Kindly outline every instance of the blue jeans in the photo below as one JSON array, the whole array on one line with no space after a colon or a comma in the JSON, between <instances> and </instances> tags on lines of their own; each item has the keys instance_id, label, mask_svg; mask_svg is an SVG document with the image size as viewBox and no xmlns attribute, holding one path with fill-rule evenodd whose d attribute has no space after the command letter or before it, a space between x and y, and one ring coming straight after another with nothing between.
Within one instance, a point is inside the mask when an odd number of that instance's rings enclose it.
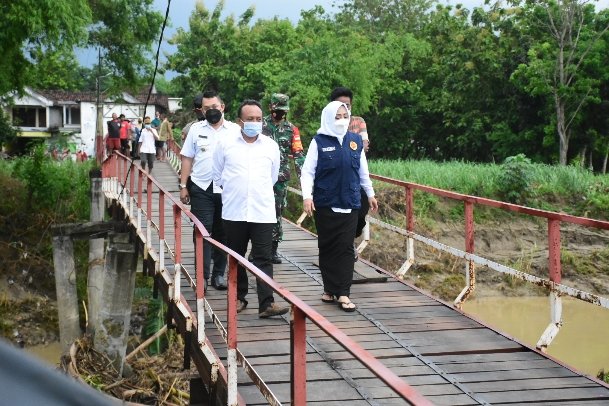
<instances>
[{"instance_id":1,"label":"blue jeans","mask_svg":"<svg viewBox=\"0 0 609 406\"><path fill-rule=\"evenodd\" d=\"M214 239L222 244L225 244L225 235L222 218L222 199L220 193L213 193L213 182L205 191L189 179L187 185L190 197L191 207L191 211L204 226ZM214 247L212 255L212 245L203 241L203 266L205 279L209 279L210 275L210 263L212 258L214 265L211 274L212 278L216 276L224 276L227 263L227 257L225 253L219 250Z\"/></svg>"}]
</instances>

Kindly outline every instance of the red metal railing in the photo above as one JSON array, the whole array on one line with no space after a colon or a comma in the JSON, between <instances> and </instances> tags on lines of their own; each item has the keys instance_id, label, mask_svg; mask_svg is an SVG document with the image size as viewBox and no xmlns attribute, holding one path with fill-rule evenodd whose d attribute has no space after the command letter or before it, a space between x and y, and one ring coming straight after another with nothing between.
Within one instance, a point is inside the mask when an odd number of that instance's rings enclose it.
<instances>
[{"instance_id":1,"label":"red metal railing","mask_svg":"<svg viewBox=\"0 0 609 406\"><path fill-rule=\"evenodd\" d=\"M414 238L455 255L463 257L468 263L466 275L467 285L455 301L455 305L459 306L475 290L475 263L482 264L494 269L546 287L550 290L551 312L550 311L551 322L537 344L538 348L545 350L558 332L562 323L561 301L560 296L565 294L609 309L609 300L580 290L561 285L561 239L560 222L576 224L587 227L609 230L609 222L542 210L495 200L457 193L414 183L397 180L382 176L371 174L372 179L404 188L406 204L406 234L409 241L408 265L401 270L405 273L414 261L413 246L412 242ZM489 261L474 254L474 205L485 206L547 219L548 225L548 258L549 280L544 280ZM454 200L464 202L465 254L459 254L457 250L451 247L447 247L434 241L415 234L414 201L414 194L415 190Z\"/></svg>"},{"instance_id":2,"label":"red metal railing","mask_svg":"<svg viewBox=\"0 0 609 406\"><path fill-rule=\"evenodd\" d=\"M239 363L237 341L238 322L236 309L237 297L237 265L241 265L291 305L290 336L291 360L291 405L306 405L306 319L310 320L358 360L407 402L413 405L432 405L430 402L327 319L238 254L212 239L198 219L177 199L137 165L123 155L116 153L103 162L104 190L120 203L129 215L150 253L158 256L159 267L157 271L162 276L173 281L170 297L175 310L183 312L189 320L194 313L180 292L181 277L187 278L197 300L196 320L192 320L192 325L197 328L199 346L203 351L206 341L204 330L203 244L211 244L226 253L229 258L228 276L227 315L228 328L227 337L228 354L227 361L228 405L238 404L236 367ZM194 224L196 265L194 282L181 262L182 254L182 218L186 218ZM166 199L172 206L173 225L175 241L173 247L166 245L165 203ZM165 249L174 260L173 275L164 266ZM144 213L142 207L142 180L146 180L147 206ZM153 218L152 196L158 192L158 218ZM158 252L151 246L153 229L157 232L160 240ZM142 211L146 218L146 237L142 233L141 220ZM172 141L168 148L175 153L180 153ZM137 194L134 189L137 176Z\"/></svg>"}]
</instances>

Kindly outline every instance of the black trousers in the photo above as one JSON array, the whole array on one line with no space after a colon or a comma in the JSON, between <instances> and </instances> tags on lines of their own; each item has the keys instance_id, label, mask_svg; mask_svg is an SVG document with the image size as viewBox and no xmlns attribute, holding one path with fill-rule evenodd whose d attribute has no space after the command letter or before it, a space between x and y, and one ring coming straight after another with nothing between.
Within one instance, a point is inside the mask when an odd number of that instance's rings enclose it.
<instances>
[{"instance_id":1,"label":"black trousers","mask_svg":"<svg viewBox=\"0 0 609 406\"><path fill-rule=\"evenodd\" d=\"M252 223L241 221L236 221L224 220L224 227L226 234L226 245L231 249L243 257L247 250L248 241L251 241L252 248L251 252L254 264L267 275L272 278L273 276L272 251L272 234L275 223ZM274 302L273 291L269 286L257 279L257 291L259 306L259 312L262 312ZM238 299L247 302L245 298L248 292L248 274L242 266L238 266L238 290L237 295Z\"/></svg>"},{"instance_id":2,"label":"black trousers","mask_svg":"<svg viewBox=\"0 0 609 406\"><path fill-rule=\"evenodd\" d=\"M356 233L356 238L360 236L366 224L366 215L368 214L369 208L368 196L367 195L363 188L361 188L361 207L359 211L357 222Z\"/></svg>"},{"instance_id":3,"label":"black trousers","mask_svg":"<svg viewBox=\"0 0 609 406\"><path fill-rule=\"evenodd\" d=\"M225 243L225 233L221 216L222 212L222 202L220 193L213 193L213 183L205 190L196 185L189 177L187 184L191 202L191 211L203 225L215 240L223 244ZM204 241L203 244L203 257L204 279L210 279L208 277L223 276L225 272L227 261L227 257L224 252L212 246ZM212 258L214 265L210 276L210 266ZM150 154L152 160L155 154ZM193 232L193 241L194 239L194 230Z\"/></svg>"},{"instance_id":4,"label":"black trousers","mask_svg":"<svg viewBox=\"0 0 609 406\"><path fill-rule=\"evenodd\" d=\"M319 264L325 292L337 296L350 296L350 288L352 283L354 268L354 261L353 246L359 210L355 209L348 213L339 213L325 207L315 209L315 222L318 234Z\"/></svg>"}]
</instances>

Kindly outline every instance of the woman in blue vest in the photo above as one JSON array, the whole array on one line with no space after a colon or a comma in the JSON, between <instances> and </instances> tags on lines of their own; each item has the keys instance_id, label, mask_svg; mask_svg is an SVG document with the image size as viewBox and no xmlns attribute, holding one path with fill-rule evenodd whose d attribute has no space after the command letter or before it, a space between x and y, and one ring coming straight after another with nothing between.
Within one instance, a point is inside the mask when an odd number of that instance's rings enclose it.
<instances>
[{"instance_id":1,"label":"woman in blue vest","mask_svg":"<svg viewBox=\"0 0 609 406\"><path fill-rule=\"evenodd\" d=\"M320 129L310 144L302 170L301 181L304 209L307 214L314 217L318 235L319 262L324 288L321 300L327 303L338 302L339 307L346 312L353 312L356 308L349 298L354 269L354 260L353 247L359 210L361 203L360 187L364 189L368 197L371 211L376 211L378 207L369 175L366 157L362 152L363 142L360 135L347 131L351 114L344 102L332 101L322 111Z\"/></svg>"}]
</instances>

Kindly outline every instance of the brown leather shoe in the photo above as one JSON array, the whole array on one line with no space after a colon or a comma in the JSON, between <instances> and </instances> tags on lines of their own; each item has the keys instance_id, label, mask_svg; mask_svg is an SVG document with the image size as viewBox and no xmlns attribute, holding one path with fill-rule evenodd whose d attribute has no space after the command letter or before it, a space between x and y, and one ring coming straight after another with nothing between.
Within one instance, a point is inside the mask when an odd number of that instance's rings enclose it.
<instances>
[{"instance_id":1,"label":"brown leather shoe","mask_svg":"<svg viewBox=\"0 0 609 406\"><path fill-rule=\"evenodd\" d=\"M285 314L289 311L289 307L285 306L285 307L280 306L275 303L272 303L271 305L267 307L264 311L259 313L259 318L268 318L273 316L277 316Z\"/></svg>"},{"instance_id":2,"label":"brown leather shoe","mask_svg":"<svg viewBox=\"0 0 609 406\"><path fill-rule=\"evenodd\" d=\"M238 300L237 305L237 313L239 313L244 310L247 306L248 302L246 301Z\"/></svg>"}]
</instances>

